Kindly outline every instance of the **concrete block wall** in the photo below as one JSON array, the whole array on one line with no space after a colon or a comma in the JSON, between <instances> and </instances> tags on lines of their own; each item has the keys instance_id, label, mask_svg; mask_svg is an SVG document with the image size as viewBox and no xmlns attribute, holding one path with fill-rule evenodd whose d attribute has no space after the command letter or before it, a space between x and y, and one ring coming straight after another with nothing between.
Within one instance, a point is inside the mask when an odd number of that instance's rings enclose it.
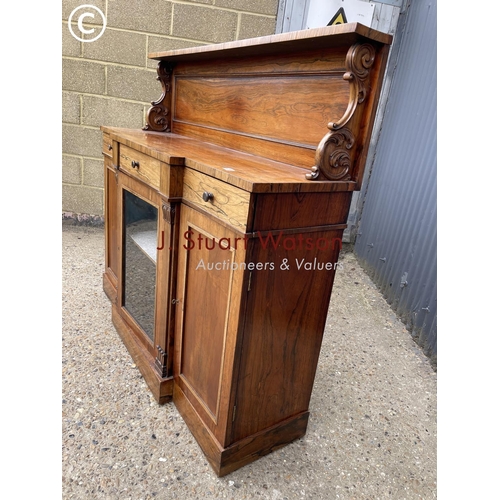
<instances>
[{"instance_id":1,"label":"concrete block wall","mask_svg":"<svg viewBox=\"0 0 500 500\"><path fill-rule=\"evenodd\" d=\"M148 60L147 53L274 34L279 0L93 0L90 4L100 9L106 17L107 25L102 36L91 42L78 41L69 31L68 20L75 8L88 3L81 0L63 0L63 12L62 107L63 111L62 138L63 147L62 170L62 208L64 217L99 219L103 213L103 163L101 151L101 125L135 128L142 128L151 101L157 99L161 93L161 86L156 80L156 61ZM95 10L79 10L73 15L71 25L75 34L84 39L92 35L81 34L78 27L78 17L87 11L93 13L95 18L86 16L81 24L86 31L95 28L95 33L101 32L102 22Z\"/></svg>"}]
</instances>

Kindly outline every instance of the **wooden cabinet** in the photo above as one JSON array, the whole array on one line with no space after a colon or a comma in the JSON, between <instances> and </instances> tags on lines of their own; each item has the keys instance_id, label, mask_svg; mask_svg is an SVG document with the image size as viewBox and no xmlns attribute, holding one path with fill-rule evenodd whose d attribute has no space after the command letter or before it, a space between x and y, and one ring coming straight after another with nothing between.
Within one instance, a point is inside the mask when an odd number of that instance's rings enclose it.
<instances>
[{"instance_id":1,"label":"wooden cabinet","mask_svg":"<svg viewBox=\"0 0 500 500\"><path fill-rule=\"evenodd\" d=\"M112 317L116 328L159 403L173 400L218 475L226 474L306 433L310 399L336 266L353 191L359 188L391 36L354 24L149 55L159 60L158 77L164 90L159 100L152 103L144 131L102 127L106 200L106 267L103 286L112 303Z\"/></svg>"}]
</instances>

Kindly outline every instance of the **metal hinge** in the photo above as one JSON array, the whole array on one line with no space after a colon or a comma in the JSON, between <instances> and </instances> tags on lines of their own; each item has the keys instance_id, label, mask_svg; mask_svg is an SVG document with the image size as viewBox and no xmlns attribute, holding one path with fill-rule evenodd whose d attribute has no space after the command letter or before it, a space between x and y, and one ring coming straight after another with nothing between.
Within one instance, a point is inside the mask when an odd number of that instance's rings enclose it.
<instances>
[{"instance_id":1,"label":"metal hinge","mask_svg":"<svg viewBox=\"0 0 500 500\"><path fill-rule=\"evenodd\" d=\"M249 273L249 278L247 291L249 292L251 289L251 284L252 272Z\"/></svg>"},{"instance_id":2,"label":"metal hinge","mask_svg":"<svg viewBox=\"0 0 500 500\"><path fill-rule=\"evenodd\" d=\"M174 204L164 203L163 202L162 207L163 217L165 221L171 225L175 224L176 207Z\"/></svg>"},{"instance_id":3,"label":"metal hinge","mask_svg":"<svg viewBox=\"0 0 500 500\"><path fill-rule=\"evenodd\" d=\"M113 165L114 169L114 175L116 184L118 184L118 166Z\"/></svg>"},{"instance_id":4,"label":"metal hinge","mask_svg":"<svg viewBox=\"0 0 500 500\"><path fill-rule=\"evenodd\" d=\"M232 422L233 421L234 423L236 416L236 404L233 408Z\"/></svg>"}]
</instances>

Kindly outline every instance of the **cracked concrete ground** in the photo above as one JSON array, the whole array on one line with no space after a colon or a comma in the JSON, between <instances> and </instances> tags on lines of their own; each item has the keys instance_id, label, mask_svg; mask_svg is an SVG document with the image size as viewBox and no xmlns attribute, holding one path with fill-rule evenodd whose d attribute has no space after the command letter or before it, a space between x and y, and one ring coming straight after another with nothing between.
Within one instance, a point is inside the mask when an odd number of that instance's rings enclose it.
<instances>
[{"instance_id":1,"label":"cracked concrete ground","mask_svg":"<svg viewBox=\"0 0 500 500\"><path fill-rule=\"evenodd\" d=\"M335 281L320 359L311 400L308 431L303 438L222 478L217 478L173 404L158 406L111 323L110 303L102 290L102 275L104 267L104 229L63 224L63 402L62 499L268 499L272 500L315 499L436 499L437 481L436 433L437 429L436 375L429 362L350 252L343 252Z\"/></svg>"}]
</instances>

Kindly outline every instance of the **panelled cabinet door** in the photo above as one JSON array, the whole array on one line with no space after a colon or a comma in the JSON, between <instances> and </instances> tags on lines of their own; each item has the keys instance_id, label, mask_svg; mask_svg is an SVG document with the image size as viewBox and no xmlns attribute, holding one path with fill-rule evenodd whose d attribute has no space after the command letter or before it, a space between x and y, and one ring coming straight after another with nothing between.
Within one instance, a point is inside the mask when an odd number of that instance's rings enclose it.
<instances>
[{"instance_id":1,"label":"panelled cabinet door","mask_svg":"<svg viewBox=\"0 0 500 500\"><path fill-rule=\"evenodd\" d=\"M233 374L244 274L245 242L241 236L202 213L182 204L180 221L178 274L174 369L174 382L182 391L206 426L224 447L227 429L232 419L231 390L231 381Z\"/></svg>"},{"instance_id":2,"label":"panelled cabinet door","mask_svg":"<svg viewBox=\"0 0 500 500\"><path fill-rule=\"evenodd\" d=\"M117 280L118 272L118 257L120 250L118 239L117 194L118 186L117 170L113 166L111 158L104 156L104 173L105 195L104 207L105 229L105 271L104 288L106 293L112 302L116 301Z\"/></svg>"}]
</instances>

